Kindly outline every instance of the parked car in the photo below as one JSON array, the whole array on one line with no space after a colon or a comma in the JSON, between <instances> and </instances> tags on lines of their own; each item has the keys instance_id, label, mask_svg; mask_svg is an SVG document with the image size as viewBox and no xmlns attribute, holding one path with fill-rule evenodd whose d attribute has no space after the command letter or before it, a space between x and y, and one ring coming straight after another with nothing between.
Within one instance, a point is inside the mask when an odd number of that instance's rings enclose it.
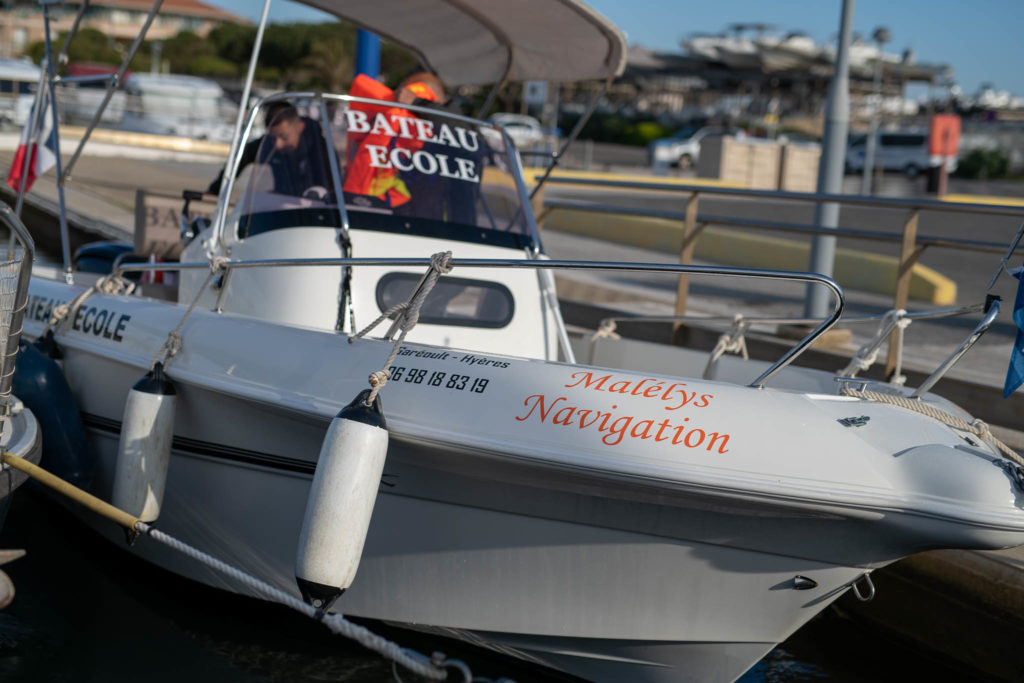
<instances>
[{"instance_id":1,"label":"parked car","mask_svg":"<svg viewBox=\"0 0 1024 683\"><path fill-rule=\"evenodd\" d=\"M531 116L511 113L499 113L491 116L489 120L505 130L516 146L520 150L528 149L543 140L544 132L538 119Z\"/></svg>"},{"instance_id":2,"label":"parked car","mask_svg":"<svg viewBox=\"0 0 1024 683\"><path fill-rule=\"evenodd\" d=\"M648 145L648 155L651 165L667 163L682 168L689 168L694 166L699 158L701 140L709 135L729 134L733 132L717 126L689 126L681 129L671 136L653 141Z\"/></svg>"},{"instance_id":3,"label":"parked car","mask_svg":"<svg viewBox=\"0 0 1024 683\"><path fill-rule=\"evenodd\" d=\"M927 133L916 131L881 131L877 134L875 150L875 165L881 165L885 171L901 171L908 177L916 177L930 166L929 146ZM861 173L864 167L867 145L867 135L851 136L845 157L845 166L847 173ZM951 159L947 167L950 172L956 170L956 159Z\"/></svg>"}]
</instances>

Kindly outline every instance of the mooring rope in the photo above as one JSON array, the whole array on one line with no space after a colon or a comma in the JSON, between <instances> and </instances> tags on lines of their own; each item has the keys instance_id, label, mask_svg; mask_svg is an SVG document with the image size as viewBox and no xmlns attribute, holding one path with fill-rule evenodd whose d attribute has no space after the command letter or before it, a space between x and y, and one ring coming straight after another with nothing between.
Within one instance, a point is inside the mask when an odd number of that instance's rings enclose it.
<instances>
[{"instance_id":1,"label":"mooring rope","mask_svg":"<svg viewBox=\"0 0 1024 683\"><path fill-rule=\"evenodd\" d=\"M437 252L431 256L431 263L409 300L391 307L369 325L349 339L349 343L364 336L384 320L397 315L394 324L402 329L382 369L374 372L369 377L371 392L366 401L367 405L372 405L378 393L390 378L390 367L407 335L417 324L420 311L428 295L441 275L449 273L452 269L451 261L452 252Z\"/></svg>"},{"instance_id":2,"label":"mooring rope","mask_svg":"<svg viewBox=\"0 0 1024 683\"><path fill-rule=\"evenodd\" d=\"M729 330L721 334L710 355L702 375L703 379L712 379L720 358L726 353L741 355L744 360L749 360L745 337L745 333L751 322L743 320L742 314L735 314L733 323Z\"/></svg>"},{"instance_id":3,"label":"mooring rope","mask_svg":"<svg viewBox=\"0 0 1024 683\"><path fill-rule=\"evenodd\" d=\"M994 445L1004 457L1024 468L1024 459L1012 449L992 434L987 423L979 419L970 422L935 407L922 400L886 393L855 389L849 386L844 386L841 391L845 395L901 407L930 417L957 429L971 433Z\"/></svg>"},{"instance_id":4,"label":"mooring rope","mask_svg":"<svg viewBox=\"0 0 1024 683\"><path fill-rule=\"evenodd\" d=\"M873 338L860 347L847 366L838 374L842 377L854 377L857 372L866 372L877 360L882 342L897 329L903 330L912 323L912 319L905 317L907 312L903 309L895 309L885 313ZM898 356L895 369L895 376L901 376L902 354L902 343L898 347ZM893 382L901 384L903 382Z\"/></svg>"},{"instance_id":5,"label":"mooring rope","mask_svg":"<svg viewBox=\"0 0 1024 683\"><path fill-rule=\"evenodd\" d=\"M185 323L194 310L203 294L211 284L214 277L221 273L225 272L227 260L222 257L211 258L210 271L202 286L198 289L196 294L176 328L168 333L167 339L157 352L150 364L149 368L152 372L158 363L162 363L165 370L170 362L182 348L183 344L181 333Z\"/></svg>"},{"instance_id":6,"label":"mooring rope","mask_svg":"<svg viewBox=\"0 0 1024 683\"><path fill-rule=\"evenodd\" d=\"M44 469L5 450L0 450L0 462L22 472L98 514L128 529L145 535L239 581L267 599L280 603L322 623L332 632L351 639L423 677L433 680L444 680L447 676L446 668L456 662L464 667L458 660L449 660L440 652L429 658L401 646L349 621L339 614L328 614L269 584L247 573L148 525L137 518L56 476Z\"/></svg>"},{"instance_id":7,"label":"mooring rope","mask_svg":"<svg viewBox=\"0 0 1024 683\"><path fill-rule=\"evenodd\" d=\"M341 614L328 614L277 588L247 573L138 520L135 525L136 530L242 583L263 596L297 611L324 624L329 630L352 640L419 675L432 680L444 680L447 675L443 663L437 664L421 656L414 656L412 652L346 619Z\"/></svg>"},{"instance_id":8,"label":"mooring rope","mask_svg":"<svg viewBox=\"0 0 1024 683\"><path fill-rule=\"evenodd\" d=\"M68 302L53 307L49 318L41 336L44 336L63 322L69 315L78 311L87 298L98 292L106 294L131 294L137 288L134 283L116 274L110 274L101 277L90 287L81 292Z\"/></svg>"}]
</instances>

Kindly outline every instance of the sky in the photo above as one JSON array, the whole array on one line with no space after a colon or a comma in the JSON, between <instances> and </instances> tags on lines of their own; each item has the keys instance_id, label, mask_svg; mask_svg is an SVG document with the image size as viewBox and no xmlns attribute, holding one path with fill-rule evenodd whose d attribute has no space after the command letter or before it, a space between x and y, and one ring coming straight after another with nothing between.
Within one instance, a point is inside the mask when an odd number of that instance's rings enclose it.
<instances>
[{"instance_id":1,"label":"sky","mask_svg":"<svg viewBox=\"0 0 1024 683\"><path fill-rule=\"evenodd\" d=\"M888 27L893 41L886 45L886 52L899 53L908 48L915 51L918 62L945 63L953 67L955 80L967 96L975 93L981 83L989 82L996 88L1024 98L1024 0L847 0L854 3L853 30L868 39L878 26ZM730 23L764 23L774 25L780 33L799 30L811 36L819 43L836 41L841 15L841 0L591 0L587 2L623 30L630 45L636 44L662 51L683 51L678 43L692 33L717 33L726 30ZM286 0L274 0L271 10L271 21L328 21L328 15ZM264 4L255 0L205 0L256 22Z\"/></svg>"}]
</instances>

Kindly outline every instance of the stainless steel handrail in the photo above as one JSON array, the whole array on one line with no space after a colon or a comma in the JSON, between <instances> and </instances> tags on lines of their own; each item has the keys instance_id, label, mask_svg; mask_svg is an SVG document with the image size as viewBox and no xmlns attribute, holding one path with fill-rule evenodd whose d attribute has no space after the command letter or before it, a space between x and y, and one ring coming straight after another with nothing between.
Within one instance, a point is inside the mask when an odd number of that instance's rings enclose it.
<instances>
[{"instance_id":1,"label":"stainless steel handrail","mask_svg":"<svg viewBox=\"0 0 1024 683\"><path fill-rule=\"evenodd\" d=\"M989 328L1000 312L1001 302L997 299L993 299L987 313L979 323L975 329L960 345L915 391L910 397L918 399L940 380L978 340Z\"/></svg>"},{"instance_id":2,"label":"stainless steel handrail","mask_svg":"<svg viewBox=\"0 0 1024 683\"><path fill-rule=\"evenodd\" d=\"M590 338L591 349L596 343L602 330L615 329L614 324L620 322L645 323L655 322L668 323L694 322L707 323L728 323L734 327L740 323L744 324L744 332L754 325L806 325L818 322L817 318L748 317L741 315L715 316L692 315L670 316L609 316L601 319L598 325L598 332ZM893 310L882 314L863 316L842 317L843 323L855 323L876 322L890 318L890 324L867 345L858 350L857 357L868 356L881 347L892 335L894 331L901 330L896 319L892 317ZM912 320L923 320L957 316L984 310L986 303L978 303L959 307L910 313L904 312L898 318ZM898 357L902 356L903 335L899 333L894 343L899 346ZM893 377L902 377L898 371Z\"/></svg>"},{"instance_id":3,"label":"stainless steel handrail","mask_svg":"<svg viewBox=\"0 0 1024 683\"><path fill-rule=\"evenodd\" d=\"M746 277L814 283L827 287L834 295L833 309L830 315L805 337L799 341L749 386L762 388L770 378L787 366L839 320L845 305L845 298L841 287L831 278L813 273L725 267L697 266L693 265L561 260L485 259L452 259L451 266L462 268L522 268L623 271L662 273L676 275L702 275L732 277ZM286 259L237 260L220 262L225 269L291 266L362 266L429 267L432 261L426 258L334 258ZM145 264L122 264L114 271L118 277L129 271L209 269L212 264L204 262Z\"/></svg>"},{"instance_id":4,"label":"stainless steel handrail","mask_svg":"<svg viewBox=\"0 0 1024 683\"><path fill-rule=\"evenodd\" d=\"M35 252L34 241L22 222L7 204L0 202L0 222L8 228L12 235L16 235L22 246L22 260L20 265L6 348L1 350L3 355L0 359L0 400L6 402L11 392L15 367L15 359L18 351L23 325L23 319L27 303L28 292Z\"/></svg>"},{"instance_id":5,"label":"stainless steel handrail","mask_svg":"<svg viewBox=\"0 0 1024 683\"><path fill-rule=\"evenodd\" d=\"M725 316L683 315L681 316L611 316L600 319L599 327L611 322L683 322L690 321L735 323L737 318L735 315ZM979 303L955 308L930 311L923 311L904 314L903 318L920 319L926 319L950 317L983 310L985 304ZM806 325L818 322L818 318L762 317L753 317L741 316L742 321L752 324L775 325L781 324ZM876 314L867 316L848 316L841 318L844 323L876 322L882 320L886 314Z\"/></svg>"}]
</instances>

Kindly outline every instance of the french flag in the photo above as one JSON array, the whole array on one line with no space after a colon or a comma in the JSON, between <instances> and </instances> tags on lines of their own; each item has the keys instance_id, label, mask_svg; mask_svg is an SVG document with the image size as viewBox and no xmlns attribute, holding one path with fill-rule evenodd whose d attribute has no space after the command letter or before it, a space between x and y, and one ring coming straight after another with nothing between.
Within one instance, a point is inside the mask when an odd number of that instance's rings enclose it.
<instances>
[{"instance_id":1,"label":"french flag","mask_svg":"<svg viewBox=\"0 0 1024 683\"><path fill-rule=\"evenodd\" d=\"M7 180L8 185L15 191L19 191L25 164L26 155L30 155L25 186L26 192L30 189L36 178L44 173L56 164L57 133L52 126L52 115L50 109L51 97L47 90L42 98L37 98L22 131L19 143ZM36 107L43 101L43 115L35 140L29 141L31 127L36 115ZM43 144L38 144L41 139Z\"/></svg>"}]
</instances>

